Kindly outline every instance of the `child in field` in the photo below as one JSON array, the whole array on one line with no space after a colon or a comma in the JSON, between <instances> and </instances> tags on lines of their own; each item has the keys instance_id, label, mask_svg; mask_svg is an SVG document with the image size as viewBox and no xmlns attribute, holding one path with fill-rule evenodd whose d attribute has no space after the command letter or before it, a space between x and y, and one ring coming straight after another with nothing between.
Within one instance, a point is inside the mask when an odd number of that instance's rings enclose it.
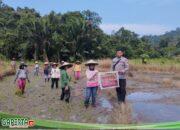
<instances>
[{"instance_id":1,"label":"child in field","mask_svg":"<svg viewBox=\"0 0 180 130\"><path fill-rule=\"evenodd\" d=\"M58 67L58 64L57 63L53 63L52 65L51 74L50 73L51 77L51 82L52 80L51 89L55 88L54 87L54 84L56 84L56 90L58 87L58 82L60 78L60 71Z\"/></svg>"},{"instance_id":2,"label":"child in field","mask_svg":"<svg viewBox=\"0 0 180 130\"><path fill-rule=\"evenodd\" d=\"M72 67L72 64L65 62L61 65L60 69L61 71L61 86L62 92L60 98L60 100L64 100L65 97L65 101L68 103L69 103L70 95L70 84L69 86L71 79L72 78L68 75L67 70L68 68Z\"/></svg>"},{"instance_id":3,"label":"child in field","mask_svg":"<svg viewBox=\"0 0 180 130\"><path fill-rule=\"evenodd\" d=\"M14 82L16 82L17 78L18 80L17 84L18 82L18 87L20 90L22 95L23 94L24 94L26 84L26 80L28 80L28 82L30 82L28 76L28 72L26 68L25 69L26 65L24 64L20 64L19 68L16 74Z\"/></svg>"},{"instance_id":4,"label":"child in field","mask_svg":"<svg viewBox=\"0 0 180 130\"><path fill-rule=\"evenodd\" d=\"M87 82L86 87L85 99L84 104L86 108L89 106L89 101L91 97L92 99L92 106L95 107L96 107L96 99L98 87L98 70L95 69L95 66L99 64L93 60L88 61L85 65L89 67L88 68L86 71Z\"/></svg>"},{"instance_id":5,"label":"child in field","mask_svg":"<svg viewBox=\"0 0 180 130\"><path fill-rule=\"evenodd\" d=\"M34 76L38 76L39 74L39 65L37 60L35 63L34 72Z\"/></svg>"},{"instance_id":6,"label":"child in field","mask_svg":"<svg viewBox=\"0 0 180 130\"><path fill-rule=\"evenodd\" d=\"M79 80L81 75L81 67L80 63L81 65L80 61L76 61L76 62L74 66L74 75L76 80Z\"/></svg>"},{"instance_id":7,"label":"child in field","mask_svg":"<svg viewBox=\"0 0 180 130\"><path fill-rule=\"evenodd\" d=\"M44 64L44 73L45 83L48 82L49 82L49 75L50 73L49 68L49 64L50 63L46 62Z\"/></svg>"}]
</instances>

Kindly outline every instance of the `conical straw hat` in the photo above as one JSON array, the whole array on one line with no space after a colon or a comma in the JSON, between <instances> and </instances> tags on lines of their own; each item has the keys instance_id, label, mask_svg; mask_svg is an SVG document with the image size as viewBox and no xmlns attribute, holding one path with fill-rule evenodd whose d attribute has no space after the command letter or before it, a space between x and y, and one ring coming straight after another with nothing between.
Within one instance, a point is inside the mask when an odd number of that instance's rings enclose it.
<instances>
[{"instance_id":1,"label":"conical straw hat","mask_svg":"<svg viewBox=\"0 0 180 130\"><path fill-rule=\"evenodd\" d=\"M93 60L90 60L86 63L84 64L87 66L93 64L94 65L98 65L98 62L97 62Z\"/></svg>"}]
</instances>

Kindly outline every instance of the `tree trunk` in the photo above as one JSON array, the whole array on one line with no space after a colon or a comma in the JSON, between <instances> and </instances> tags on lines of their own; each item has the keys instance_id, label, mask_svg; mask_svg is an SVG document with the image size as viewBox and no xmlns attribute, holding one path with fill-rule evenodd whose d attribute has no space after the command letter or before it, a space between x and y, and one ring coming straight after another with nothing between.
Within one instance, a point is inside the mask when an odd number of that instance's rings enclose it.
<instances>
[{"instance_id":1,"label":"tree trunk","mask_svg":"<svg viewBox=\"0 0 180 130\"><path fill-rule=\"evenodd\" d=\"M46 42L48 41L44 40L43 43L43 57L44 61L48 62L49 61L48 58L46 50Z\"/></svg>"},{"instance_id":2,"label":"tree trunk","mask_svg":"<svg viewBox=\"0 0 180 130\"><path fill-rule=\"evenodd\" d=\"M38 47L36 42L34 45L34 50L35 48L34 53L34 59L35 61L38 60Z\"/></svg>"}]
</instances>

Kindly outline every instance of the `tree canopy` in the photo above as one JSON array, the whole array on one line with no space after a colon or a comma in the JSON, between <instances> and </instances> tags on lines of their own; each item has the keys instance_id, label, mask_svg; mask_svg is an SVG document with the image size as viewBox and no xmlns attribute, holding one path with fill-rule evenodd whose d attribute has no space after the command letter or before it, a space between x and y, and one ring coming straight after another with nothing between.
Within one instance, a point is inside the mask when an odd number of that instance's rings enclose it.
<instances>
[{"instance_id":1,"label":"tree canopy","mask_svg":"<svg viewBox=\"0 0 180 130\"><path fill-rule=\"evenodd\" d=\"M63 14L59 13L56 13L53 11L46 15L42 16L34 9L31 9L27 7L23 8L17 7L19 8L15 9L5 4L0 0L0 54L8 58L14 57L18 59L39 60L54 61L65 60L71 61L87 59L93 58L97 58L114 57L116 49L120 48L125 51L125 55L129 58L137 58L144 54L148 55L152 57L168 56L179 55L179 47L180 40L180 35L174 32L166 35L165 34L163 38L159 38L159 36L146 36L140 37L135 33L125 29L126 28L121 28L116 32L110 35L104 33L99 26L102 22L102 18L95 12L89 10L81 11L68 12ZM172 38L175 34L179 39L173 40ZM152 41L157 43L157 45L152 44ZM176 31L180 32L179 28Z\"/></svg>"}]
</instances>

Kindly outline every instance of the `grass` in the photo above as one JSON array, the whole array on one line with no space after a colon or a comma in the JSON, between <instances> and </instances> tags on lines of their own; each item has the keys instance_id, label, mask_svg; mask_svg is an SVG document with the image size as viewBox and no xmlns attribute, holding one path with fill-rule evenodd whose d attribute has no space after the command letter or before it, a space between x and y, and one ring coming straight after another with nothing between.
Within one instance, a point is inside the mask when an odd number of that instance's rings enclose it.
<instances>
[{"instance_id":1,"label":"grass","mask_svg":"<svg viewBox=\"0 0 180 130\"><path fill-rule=\"evenodd\" d=\"M11 69L10 66L10 62L8 61L4 61L0 60L0 74L1 74Z\"/></svg>"},{"instance_id":2,"label":"grass","mask_svg":"<svg viewBox=\"0 0 180 130\"><path fill-rule=\"evenodd\" d=\"M113 111L111 116L112 116L113 123L114 122L117 124L123 123L124 124L128 124L132 123L131 118L132 120L131 116L132 118L132 108L130 104L128 103L124 104L119 104L121 105L117 104L113 109Z\"/></svg>"},{"instance_id":3,"label":"grass","mask_svg":"<svg viewBox=\"0 0 180 130\"><path fill-rule=\"evenodd\" d=\"M141 63L141 59L134 59L129 61L130 65L130 70L151 72L180 72L180 59L176 58L178 59L174 58L170 59L164 58L160 58L158 59L149 59L147 63L148 64L143 64Z\"/></svg>"},{"instance_id":4,"label":"grass","mask_svg":"<svg viewBox=\"0 0 180 130\"><path fill-rule=\"evenodd\" d=\"M148 64L142 64L141 59L130 59L129 62L130 67L130 71L136 71L153 72L180 72L180 59L178 58L166 59L168 58L160 58L158 59L149 59L147 63ZM97 61L99 62L99 66L98 67L100 71L105 71L110 70L112 62L112 60L110 59L104 59Z\"/></svg>"},{"instance_id":5,"label":"grass","mask_svg":"<svg viewBox=\"0 0 180 130\"><path fill-rule=\"evenodd\" d=\"M148 59L148 60L147 64L142 64L141 59L130 59L129 62L130 66L130 70L135 71L157 72L180 72L180 58L160 58L156 59ZM98 68L101 71L105 71L110 70L112 61L112 59L100 59L102 60L98 60L99 65ZM1 59L0 64L0 74L1 74L6 71L10 69L10 61L6 60L2 61ZM34 62L30 61L26 61L26 62L29 66L33 66L34 64ZM43 62L39 62L39 63L42 67L43 63ZM84 64L82 64L82 65L84 69ZM18 61L17 65L17 67L19 63Z\"/></svg>"},{"instance_id":6,"label":"grass","mask_svg":"<svg viewBox=\"0 0 180 130\"><path fill-rule=\"evenodd\" d=\"M15 73L15 71L11 69L10 62L5 60L1 61L3 60L0 60L0 80L1 80L6 76L14 75Z\"/></svg>"},{"instance_id":7,"label":"grass","mask_svg":"<svg viewBox=\"0 0 180 130\"><path fill-rule=\"evenodd\" d=\"M175 81L173 84L174 86L180 88L180 81Z\"/></svg>"}]
</instances>

